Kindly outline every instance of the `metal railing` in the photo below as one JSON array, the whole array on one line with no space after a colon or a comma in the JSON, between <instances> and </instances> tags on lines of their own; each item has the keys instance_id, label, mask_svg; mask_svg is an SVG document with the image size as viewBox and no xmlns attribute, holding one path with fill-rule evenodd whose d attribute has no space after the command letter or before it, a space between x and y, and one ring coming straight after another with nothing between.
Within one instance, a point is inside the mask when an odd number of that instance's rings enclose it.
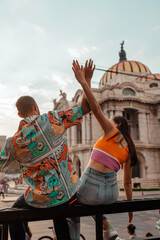
<instances>
[{"instance_id":1,"label":"metal railing","mask_svg":"<svg viewBox=\"0 0 160 240\"><path fill-rule=\"evenodd\" d=\"M11 223L27 221L29 222L34 221L46 220L50 220L54 218L69 217L91 216L95 215L96 233L96 240L103 240L102 218L102 214L122 213L127 212L131 212L151 210L160 209L160 198L147 198L145 199L136 199L129 201L125 200L116 202L110 205L99 205L95 206L81 205L78 204L73 206L72 205L68 206L61 206L52 208L42 209L18 209L12 208L8 209L0 210L0 222L3 226L2 231L2 235L1 240L8 240L8 225ZM160 237L152 237L152 239L160 239Z\"/></svg>"}]
</instances>

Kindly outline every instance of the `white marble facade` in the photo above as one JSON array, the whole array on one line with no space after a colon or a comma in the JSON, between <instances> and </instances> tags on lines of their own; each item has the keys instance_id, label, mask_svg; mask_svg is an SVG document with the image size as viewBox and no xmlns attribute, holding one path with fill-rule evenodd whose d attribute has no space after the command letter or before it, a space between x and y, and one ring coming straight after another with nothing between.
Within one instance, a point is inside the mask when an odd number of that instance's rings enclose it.
<instances>
[{"instance_id":1,"label":"white marble facade","mask_svg":"<svg viewBox=\"0 0 160 240\"><path fill-rule=\"evenodd\" d=\"M160 188L160 74L152 74L148 67L141 63L136 61L127 61L125 53L123 49L123 45L121 45L121 50L119 54L120 58L119 62L109 69L109 72L105 72L99 82L99 87L92 90L98 101L104 113L108 118L114 115L122 115L127 118L130 128L131 134L136 146L139 158L139 163L133 171L133 187L138 186L146 188ZM83 117L82 125L73 127L68 130L68 134L70 154L71 158L78 173L81 175L87 165L94 142L101 136L101 129L92 113L90 113ZM74 96L71 103L68 103L70 107L79 105L82 95L82 90L78 90ZM122 170L120 170L118 176L119 186L122 187ZM61 98L59 102L55 102L54 109L59 109L60 103L62 100Z\"/></svg>"}]
</instances>

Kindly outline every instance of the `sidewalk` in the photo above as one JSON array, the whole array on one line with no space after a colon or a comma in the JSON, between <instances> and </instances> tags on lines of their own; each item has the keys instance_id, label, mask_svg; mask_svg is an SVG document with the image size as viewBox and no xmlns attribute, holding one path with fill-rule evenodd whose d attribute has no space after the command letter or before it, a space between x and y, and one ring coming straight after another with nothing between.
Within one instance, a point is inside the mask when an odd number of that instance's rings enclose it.
<instances>
[{"instance_id":1,"label":"sidewalk","mask_svg":"<svg viewBox=\"0 0 160 240\"><path fill-rule=\"evenodd\" d=\"M5 196L5 198L0 200L3 202L15 202L17 200L18 196L17 197L15 196Z\"/></svg>"}]
</instances>

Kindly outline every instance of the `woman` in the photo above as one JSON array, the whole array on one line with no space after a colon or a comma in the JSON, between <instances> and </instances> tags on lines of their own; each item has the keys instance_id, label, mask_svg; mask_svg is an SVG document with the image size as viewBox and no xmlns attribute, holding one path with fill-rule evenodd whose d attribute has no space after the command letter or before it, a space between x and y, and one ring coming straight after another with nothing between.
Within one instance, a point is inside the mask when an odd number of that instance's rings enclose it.
<instances>
[{"instance_id":1,"label":"woman","mask_svg":"<svg viewBox=\"0 0 160 240\"><path fill-rule=\"evenodd\" d=\"M94 71L95 67L91 59L88 64L87 60L85 67L81 66L80 68L78 61L73 61L73 66L72 68L76 78L81 85L87 98L88 102L93 113L100 125L103 131L102 137L98 140L94 146L88 165L81 179L81 184L78 190L77 195L78 202L89 205L110 204L114 202L118 199L118 193L117 176L116 172L120 169L120 165L124 166L123 167L123 180L125 192L127 200L132 200L132 187L131 180L132 168L137 162L137 156L135 147L130 135L127 122L123 117L114 117L110 120L106 118L101 109L98 103L91 90L90 85L90 81L86 77L90 69L90 80ZM103 220L104 237L108 239L115 239L118 235L117 233L107 219ZM129 216L129 222L133 221L132 220L133 215L130 211ZM88 72L86 73L86 68Z\"/></svg>"},{"instance_id":2,"label":"woman","mask_svg":"<svg viewBox=\"0 0 160 240\"><path fill-rule=\"evenodd\" d=\"M130 239L136 239L136 234L135 229L136 229L135 225L131 224L128 224L127 227L127 231L130 236L129 240Z\"/></svg>"}]
</instances>

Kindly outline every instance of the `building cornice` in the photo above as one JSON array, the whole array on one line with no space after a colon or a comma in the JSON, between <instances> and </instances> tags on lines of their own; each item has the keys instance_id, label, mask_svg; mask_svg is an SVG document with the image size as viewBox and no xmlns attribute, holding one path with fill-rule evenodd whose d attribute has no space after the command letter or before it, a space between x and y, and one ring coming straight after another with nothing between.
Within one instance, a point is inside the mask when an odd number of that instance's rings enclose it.
<instances>
[{"instance_id":1,"label":"building cornice","mask_svg":"<svg viewBox=\"0 0 160 240\"><path fill-rule=\"evenodd\" d=\"M130 87L134 89L135 90L137 91L135 92L145 92L144 90L138 87L135 83L129 81L125 81L127 82L118 83L111 85L106 84L105 86L97 89L92 89L93 91L98 90L101 92L104 92L106 90L121 89L123 89L125 87Z\"/></svg>"},{"instance_id":2,"label":"building cornice","mask_svg":"<svg viewBox=\"0 0 160 240\"><path fill-rule=\"evenodd\" d=\"M155 144L146 143L142 143L137 141L134 141L135 145L138 150L147 149L152 149L156 150L155 149L159 150L160 148L160 144L155 145ZM92 150L92 147L94 147L89 145L89 144L76 144L78 145L74 145L72 148L71 146L69 152L72 153L78 152L78 151L82 152L80 151L85 151Z\"/></svg>"},{"instance_id":3,"label":"building cornice","mask_svg":"<svg viewBox=\"0 0 160 240\"><path fill-rule=\"evenodd\" d=\"M131 102L137 102L141 104L147 104L151 106L153 105L157 105L160 104L160 100L152 101L150 99L150 101L139 99L141 98L131 97L127 97L120 96L116 97L108 97L104 98L101 100L99 102L100 105L104 103L105 102L113 101L116 102L128 102L126 101Z\"/></svg>"},{"instance_id":4,"label":"building cornice","mask_svg":"<svg viewBox=\"0 0 160 240\"><path fill-rule=\"evenodd\" d=\"M94 147L89 145L89 144L78 144L76 145L72 146L74 147L70 147L69 151L70 153L74 153L78 151L85 151L92 150L92 147Z\"/></svg>"},{"instance_id":5,"label":"building cornice","mask_svg":"<svg viewBox=\"0 0 160 240\"><path fill-rule=\"evenodd\" d=\"M145 143L147 144L143 143L137 142L134 141L135 145L137 149L152 149L156 150L154 149L160 150L160 144L154 145L156 144Z\"/></svg>"}]
</instances>

